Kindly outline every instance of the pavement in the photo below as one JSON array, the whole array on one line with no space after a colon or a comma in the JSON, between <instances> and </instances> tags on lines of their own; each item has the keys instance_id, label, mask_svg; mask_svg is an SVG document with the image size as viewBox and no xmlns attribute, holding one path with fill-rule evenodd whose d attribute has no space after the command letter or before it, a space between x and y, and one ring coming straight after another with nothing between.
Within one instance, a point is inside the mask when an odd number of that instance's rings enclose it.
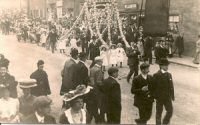
<instances>
[{"instance_id":1,"label":"pavement","mask_svg":"<svg viewBox=\"0 0 200 125\"><path fill-rule=\"evenodd\" d=\"M182 58L176 57L169 58L168 60L172 63L180 65L189 67L194 68L199 68L200 66L199 64L195 64L191 61L193 61L193 57L186 56L182 56Z\"/></svg>"}]
</instances>

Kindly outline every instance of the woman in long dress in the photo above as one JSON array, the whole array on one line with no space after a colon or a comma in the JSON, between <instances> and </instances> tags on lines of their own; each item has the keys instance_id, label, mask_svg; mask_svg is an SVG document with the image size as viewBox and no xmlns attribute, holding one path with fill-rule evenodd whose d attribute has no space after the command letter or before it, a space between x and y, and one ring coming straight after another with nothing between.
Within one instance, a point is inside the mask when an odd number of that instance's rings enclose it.
<instances>
[{"instance_id":1,"label":"woman in long dress","mask_svg":"<svg viewBox=\"0 0 200 125\"><path fill-rule=\"evenodd\" d=\"M117 53L116 49L116 45L114 44L113 43L110 47L109 55L110 59L109 57L109 63L113 66L111 67L117 66L117 54L115 53Z\"/></svg>"},{"instance_id":2,"label":"woman in long dress","mask_svg":"<svg viewBox=\"0 0 200 125\"><path fill-rule=\"evenodd\" d=\"M122 48L122 44L120 43L118 43L116 51L117 51L116 55L117 53L117 59L119 64L120 62L120 67L121 69L124 61L124 57L126 56L125 50Z\"/></svg>"},{"instance_id":3,"label":"woman in long dress","mask_svg":"<svg viewBox=\"0 0 200 125\"><path fill-rule=\"evenodd\" d=\"M108 59L108 48L104 45L103 44L100 48L100 56L103 60L103 64L102 64L104 72L106 70L106 66L110 65L109 64Z\"/></svg>"}]
</instances>

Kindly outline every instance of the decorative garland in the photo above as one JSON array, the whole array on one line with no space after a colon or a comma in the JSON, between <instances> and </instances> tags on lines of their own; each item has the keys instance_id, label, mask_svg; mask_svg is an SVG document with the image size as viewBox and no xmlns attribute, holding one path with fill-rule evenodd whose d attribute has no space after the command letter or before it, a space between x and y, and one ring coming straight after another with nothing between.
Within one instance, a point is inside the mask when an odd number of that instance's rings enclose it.
<instances>
[{"instance_id":1,"label":"decorative garland","mask_svg":"<svg viewBox=\"0 0 200 125\"><path fill-rule=\"evenodd\" d=\"M102 44L106 44L107 43L103 40L102 35L103 34L100 34L99 24L98 21L99 23L98 19L97 14L96 1L93 1L94 12L95 24L96 26L97 34L99 38L102 43Z\"/></svg>"},{"instance_id":2,"label":"decorative garland","mask_svg":"<svg viewBox=\"0 0 200 125\"><path fill-rule=\"evenodd\" d=\"M79 15L73 25L70 29L65 35L60 38L60 40L62 40L71 35L72 30L73 30L80 20L80 19L84 12L84 9L86 5L86 3L84 3L84 4Z\"/></svg>"},{"instance_id":3,"label":"decorative garland","mask_svg":"<svg viewBox=\"0 0 200 125\"><path fill-rule=\"evenodd\" d=\"M120 34L126 46L126 47L130 47L130 46L125 37L122 30L122 24L121 20L119 16L119 11L116 7L115 5L116 15L117 13L117 19L119 27Z\"/></svg>"},{"instance_id":4,"label":"decorative garland","mask_svg":"<svg viewBox=\"0 0 200 125\"><path fill-rule=\"evenodd\" d=\"M108 31L108 35L109 45L111 45L112 44L111 39L111 12L109 8L110 8L108 4L106 4L106 10L108 15L107 16L107 23Z\"/></svg>"}]
</instances>

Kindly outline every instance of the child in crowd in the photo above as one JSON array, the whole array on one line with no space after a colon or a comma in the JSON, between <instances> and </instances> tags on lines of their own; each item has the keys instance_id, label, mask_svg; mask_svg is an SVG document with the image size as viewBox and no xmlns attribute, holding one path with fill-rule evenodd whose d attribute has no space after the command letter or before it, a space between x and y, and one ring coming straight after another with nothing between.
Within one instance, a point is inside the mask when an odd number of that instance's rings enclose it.
<instances>
[{"instance_id":1,"label":"child in crowd","mask_svg":"<svg viewBox=\"0 0 200 125\"><path fill-rule=\"evenodd\" d=\"M59 40L58 43L58 48L60 51L60 53L65 53L66 45L66 39L62 40Z\"/></svg>"},{"instance_id":2,"label":"child in crowd","mask_svg":"<svg viewBox=\"0 0 200 125\"><path fill-rule=\"evenodd\" d=\"M113 43L110 47L109 55L110 57L109 63L112 65L113 68L116 64L117 67L117 56L116 45L114 44Z\"/></svg>"},{"instance_id":3,"label":"child in crowd","mask_svg":"<svg viewBox=\"0 0 200 125\"><path fill-rule=\"evenodd\" d=\"M109 63L108 60L108 49L106 45L102 45L100 48L100 56L103 60L103 65L102 63L103 68L102 66L104 72L106 69L106 65L107 67Z\"/></svg>"},{"instance_id":4,"label":"child in crowd","mask_svg":"<svg viewBox=\"0 0 200 125\"><path fill-rule=\"evenodd\" d=\"M122 68L122 65L124 60L124 56L126 56L126 54L123 48L122 49L122 44L120 43L117 44L117 50L116 48L117 54L116 52L117 56L118 63L120 63L120 68Z\"/></svg>"},{"instance_id":5,"label":"child in crowd","mask_svg":"<svg viewBox=\"0 0 200 125\"><path fill-rule=\"evenodd\" d=\"M144 48L143 44L142 37L140 37L137 44L138 49L140 53L140 59L141 61L144 55Z\"/></svg>"},{"instance_id":6,"label":"child in crowd","mask_svg":"<svg viewBox=\"0 0 200 125\"><path fill-rule=\"evenodd\" d=\"M41 46L44 47L46 46L47 35L46 31L43 31L41 35Z\"/></svg>"}]
</instances>

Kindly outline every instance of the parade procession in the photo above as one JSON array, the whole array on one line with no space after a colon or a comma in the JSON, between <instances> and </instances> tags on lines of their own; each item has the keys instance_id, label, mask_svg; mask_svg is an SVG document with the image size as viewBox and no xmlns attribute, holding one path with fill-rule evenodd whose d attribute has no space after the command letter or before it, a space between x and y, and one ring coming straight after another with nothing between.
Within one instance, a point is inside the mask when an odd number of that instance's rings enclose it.
<instances>
[{"instance_id":1,"label":"parade procession","mask_svg":"<svg viewBox=\"0 0 200 125\"><path fill-rule=\"evenodd\" d=\"M198 18L200 15L200 0L194 0L110 0L0 0L0 123L23 124L128 124L145 125L149 124L164 125L196 125L200 124L200 70L199 60L200 52L200 22Z\"/></svg>"}]
</instances>

